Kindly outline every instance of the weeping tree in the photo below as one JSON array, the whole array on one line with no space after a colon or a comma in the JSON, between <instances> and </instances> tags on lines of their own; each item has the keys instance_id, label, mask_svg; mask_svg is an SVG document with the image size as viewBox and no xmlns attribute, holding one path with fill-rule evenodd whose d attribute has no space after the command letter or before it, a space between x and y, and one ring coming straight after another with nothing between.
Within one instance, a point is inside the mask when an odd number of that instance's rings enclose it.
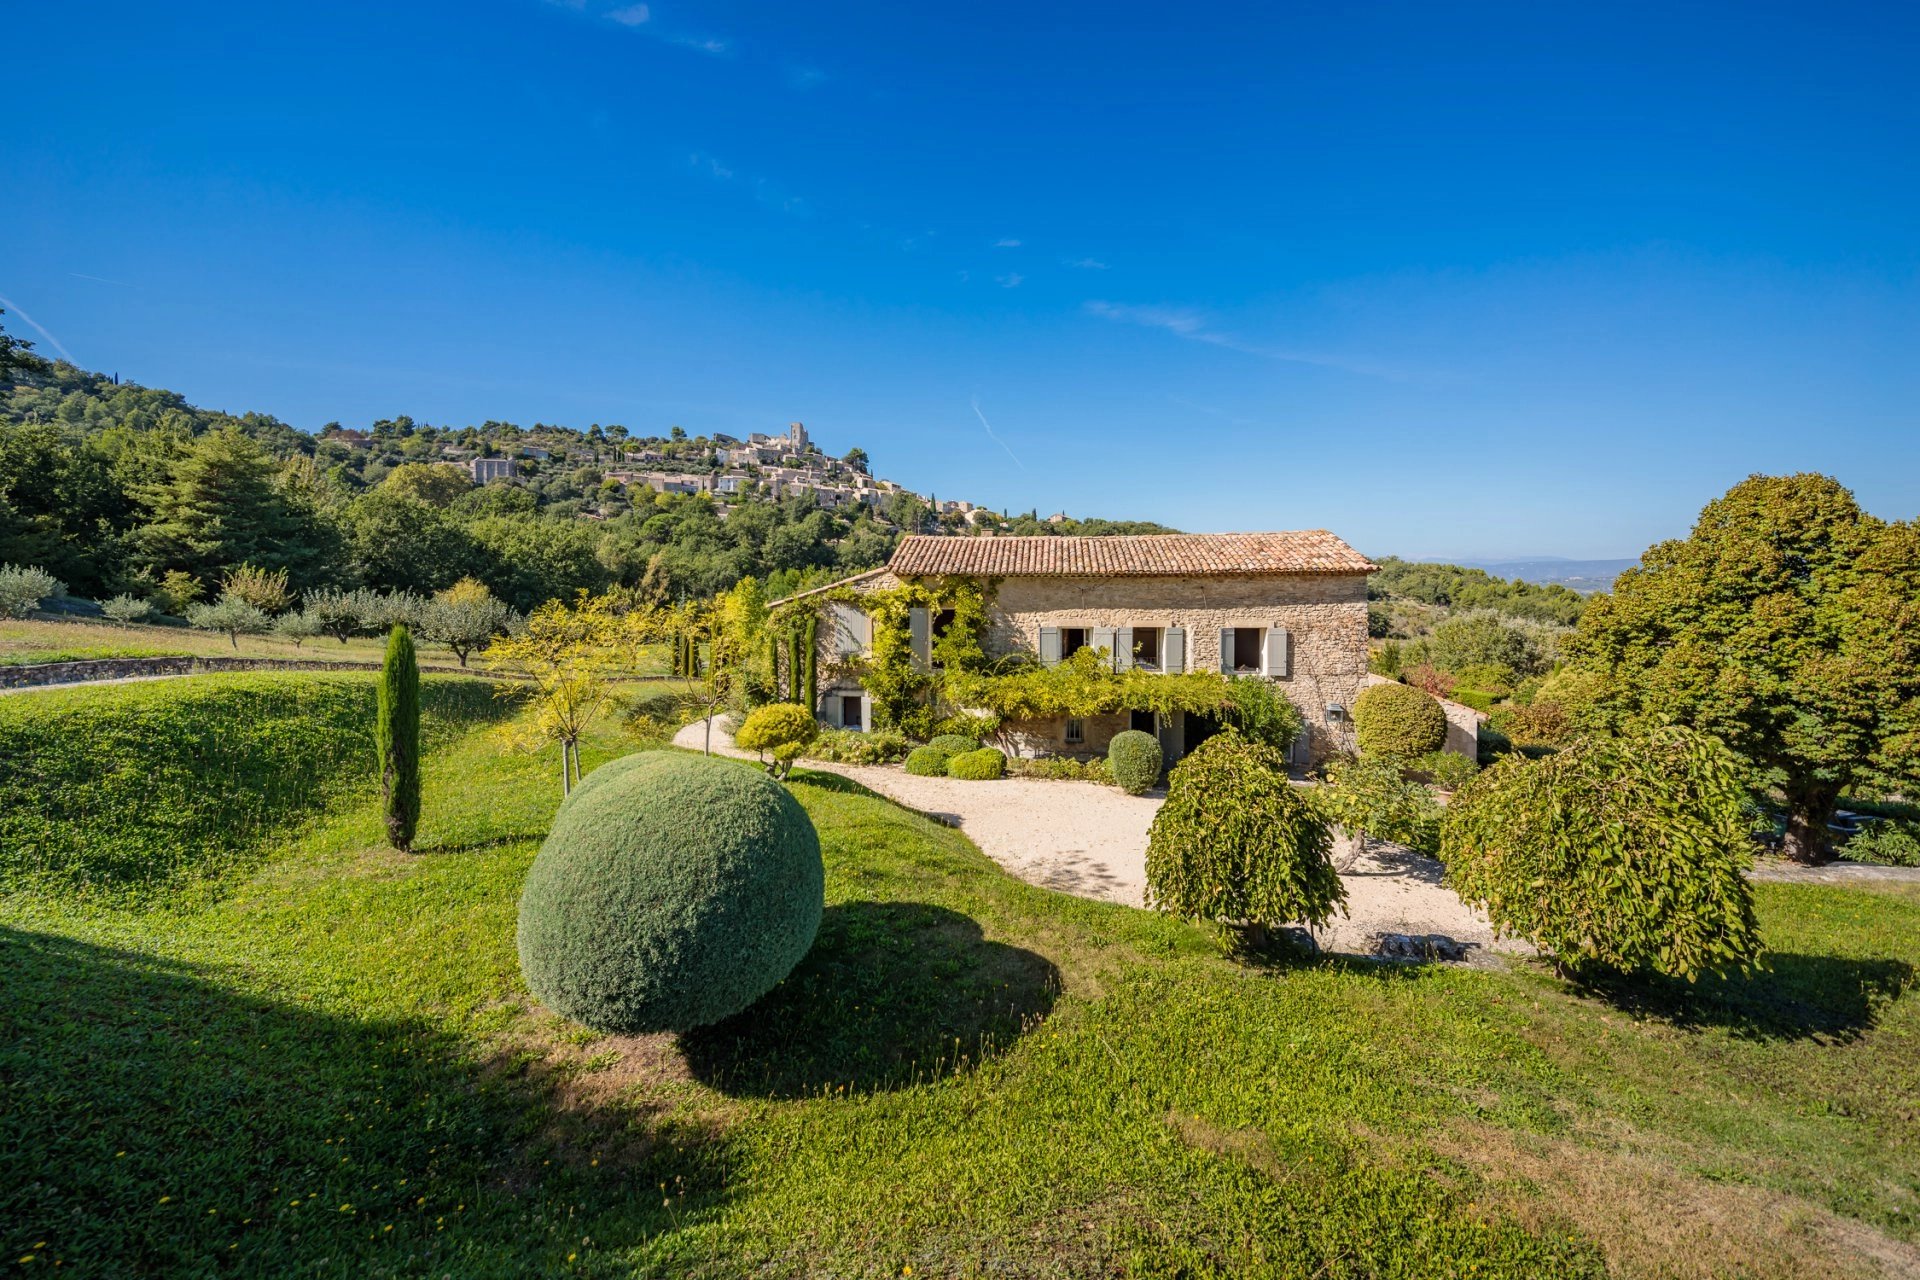
<instances>
[{"instance_id":1,"label":"weeping tree","mask_svg":"<svg viewBox=\"0 0 1920 1280\"><path fill-rule=\"evenodd\" d=\"M385 821L390 844L402 852L410 852L421 808L420 771L420 711L419 674L413 642L405 625L395 625L390 635L377 687L376 747Z\"/></svg>"}]
</instances>

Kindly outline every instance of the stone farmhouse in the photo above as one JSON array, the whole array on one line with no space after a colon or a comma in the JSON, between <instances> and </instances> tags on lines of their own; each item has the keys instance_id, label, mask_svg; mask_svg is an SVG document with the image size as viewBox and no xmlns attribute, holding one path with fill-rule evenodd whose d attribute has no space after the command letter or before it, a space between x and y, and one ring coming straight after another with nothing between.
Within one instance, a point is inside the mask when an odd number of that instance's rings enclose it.
<instances>
[{"instance_id":1,"label":"stone farmhouse","mask_svg":"<svg viewBox=\"0 0 1920 1280\"><path fill-rule=\"evenodd\" d=\"M1119 667L1166 673L1203 670L1272 681L1301 712L1307 730L1294 749L1294 764L1306 765L1353 747L1351 709L1367 678L1367 576L1377 567L1331 532L1318 531L1082 537L963 537L914 535L903 539L887 566L831 587L879 592L907 581L965 577L990 587L989 654L1027 653L1048 665L1086 647L1107 651ZM1100 756L1116 733L1132 727L1156 733L1170 762L1221 728L1208 716L1135 713L1022 724L1013 744L1020 755ZM846 671L871 644L871 621L856 605L836 602L821 638L821 670ZM870 729L872 703L854 675L826 682L816 712L831 727ZM925 663L941 621L918 609L910 620L912 643Z\"/></svg>"}]
</instances>

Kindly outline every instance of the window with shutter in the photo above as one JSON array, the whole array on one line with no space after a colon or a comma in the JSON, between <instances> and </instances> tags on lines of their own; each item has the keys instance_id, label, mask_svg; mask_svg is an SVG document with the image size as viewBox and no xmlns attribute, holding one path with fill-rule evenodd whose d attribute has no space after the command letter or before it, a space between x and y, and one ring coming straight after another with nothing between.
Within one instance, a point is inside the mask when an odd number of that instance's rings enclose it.
<instances>
[{"instance_id":1,"label":"window with shutter","mask_svg":"<svg viewBox=\"0 0 1920 1280\"><path fill-rule=\"evenodd\" d=\"M1271 678L1286 678L1291 675L1291 640L1289 631L1282 627L1272 627L1266 632L1264 674Z\"/></svg>"},{"instance_id":2,"label":"window with shutter","mask_svg":"<svg viewBox=\"0 0 1920 1280\"><path fill-rule=\"evenodd\" d=\"M1104 650L1107 656L1105 660L1112 665L1117 651L1117 635L1114 628L1094 628L1090 630L1089 646L1097 650Z\"/></svg>"},{"instance_id":3,"label":"window with shutter","mask_svg":"<svg viewBox=\"0 0 1920 1280\"><path fill-rule=\"evenodd\" d=\"M1130 670L1134 665L1136 644L1134 628L1116 628L1113 654L1115 670L1120 671Z\"/></svg>"},{"instance_id":4,"label":"window with shutter","mask_svg":"<svg viewBox=\"0 0 1920 1280\"><path fill-rule=\"evenodd\" d=\"M924 608L911 608L909 613L910 647L915 662L924 669L931 666L931 630L928 610Z\"/></svg>"},{"instance_id":5,"label":"window with shutter","mask_svg":"<svg viewBox=\"0 0 1920 1280\"><path fill-rule=\"evenodd\" d=\"M1178 674L1184 672L1186 665L1186 634L1183 628L1169 626L1164 633L1164 652L1162 662L1162 669L1169 674Z\"/></svg>"},{"instance_id":6,"label":"window with shutter","mask_svg":"<svg viewBox=\"0 0 1920 1280\"><path fill-rule=\"evenodd\" d=\"M1231 629L1221 629L1219 633L1219 654L1218 669L1224 674L1231 674L1235 665L1235 631Z\"/></svg>"},{"instance_id":7,"label":"window with shutter","mask_svg":"<svg viewBox=\"0 0 1920 1280\"><path fill-rule=\"evenodd\" d=\"M1061 637L1059 628L1041 627L1039 637L1040 659L1043 665L1050 666L1057 665L1061 659Z\"/></svg>"}]
</instances>

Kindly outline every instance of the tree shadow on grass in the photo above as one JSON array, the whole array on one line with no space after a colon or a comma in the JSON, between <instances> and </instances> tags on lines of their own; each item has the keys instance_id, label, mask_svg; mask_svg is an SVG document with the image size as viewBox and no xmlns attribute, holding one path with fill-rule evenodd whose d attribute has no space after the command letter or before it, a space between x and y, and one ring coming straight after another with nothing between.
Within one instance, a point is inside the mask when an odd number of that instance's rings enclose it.
<instances>
[{"instance_id":1,"label":"tree shadow on grass","mask_svg":"<svg viewBox=\"0 0 1920 1280\"><path fill-rule=\"evenodd\" d=\"M856 901L828 907L814 947L793 973L769 994L738 1016L681 1037L683 1051L695 1078L736 1096L795 1098L839 1092L881 1092L970 1069L1004 1050L1049 1012L1060 988L1055 965L1031 951L983 939L979 924L961 913L925 903Z\"/></svg>"},{"instance_id":2,"label":"tree shadow on grass","mask_svg":"<svg viewBox=\"0 0 1920 1280\"><path fill-rule=\"evenodd\" d=\"M1635 1015L1658 1018L1685 1029L1721 1028L1748 1040L1814 1040L1835 1044L1855 1040L1874 1026L1882 1009L1916 983L1916 966L1905 961L1880 958L1854 958L1773 951L1764 957L1767 969L1752 974L1704 978L1695 984L1657 976L1591 975L1582 978L1580 989Z\"/></svg>"},{"instance_id":3,"label":"tree shadow on grass","mask_svg":"<svg viewBox=\"0 0 1920 1280\"><path fill-rule=\"evenodd\" d=\"M101 1275L552 1274L590 1233L597 1245L628 1245L716 1213L734 1160L725 1142L590 1095L536 1052L508 1060L482 1058L473 1045L424 1020L355 1018L237 991L226 974L55 936L0 927L0 1247L65 1269ZM634 1189L669 1185L672 1206Z\"/></svg>"}]
</instances>

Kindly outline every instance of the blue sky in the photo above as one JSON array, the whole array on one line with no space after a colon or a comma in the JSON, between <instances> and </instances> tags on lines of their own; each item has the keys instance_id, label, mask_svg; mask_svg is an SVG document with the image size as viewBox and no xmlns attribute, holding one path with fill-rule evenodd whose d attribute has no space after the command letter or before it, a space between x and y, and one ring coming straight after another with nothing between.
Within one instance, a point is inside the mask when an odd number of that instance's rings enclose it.
<instances>
[{"instance_id":1,"label":"blue sky","mask_svg":"<svg viewBox=\"0 0 1920 1280\"><path fill-rule=\"evenodd\" d=\"M9 328L86 366L175 389L210 407L269 411L303 428L396 415L460 425L489 418L741 433L801 419L831 452L861 444L891 479L1000 507L1160 520L1189 530L1330 527L1371 552L1421 556L1626 555L1686 529L1704 502L1750 471L1827 470L1887 518L1920 512L1920 11L1900 5L923 5L799 6L516 0L393 4L26 5L11 14L0 162L0 286Z\"/></svg>"}]
</instances>

